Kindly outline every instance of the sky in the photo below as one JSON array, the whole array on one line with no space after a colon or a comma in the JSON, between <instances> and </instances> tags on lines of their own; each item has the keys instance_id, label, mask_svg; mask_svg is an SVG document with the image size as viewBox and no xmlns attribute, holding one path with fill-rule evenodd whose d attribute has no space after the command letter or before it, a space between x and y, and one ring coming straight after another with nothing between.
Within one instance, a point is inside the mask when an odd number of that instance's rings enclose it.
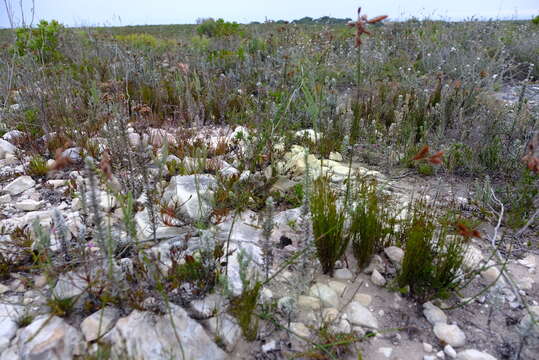
<instances>
[{"instance_id":1,"label":"sky","mask_svg":"<svg viewBox=\"0 0 539 360\"><path fill-rule=\"evenodd\" d=\"M67 26L109 26L159 24L174 24L195 23L196 19L210 17L245 23L253 21L276 20L292 20L307 16L315 18L326 16L354 19L357 7L361 5L364 13L373 16L385 14L394 20L402 20L410 17L452 20L458 20L474 18L485 19L528 19L539 14L539 0L451 0L447 1L425 0L366 0L360 1L340 0L167 0L35 0L34 24L40 19L50 20L55 19ZM19 2L23 3L25 22L30 24L32 0L0 0L0 27L10 27L5 4L11 3L15 12L15 22L20 24L21 20Z\"/></svg>"}]
</instances>

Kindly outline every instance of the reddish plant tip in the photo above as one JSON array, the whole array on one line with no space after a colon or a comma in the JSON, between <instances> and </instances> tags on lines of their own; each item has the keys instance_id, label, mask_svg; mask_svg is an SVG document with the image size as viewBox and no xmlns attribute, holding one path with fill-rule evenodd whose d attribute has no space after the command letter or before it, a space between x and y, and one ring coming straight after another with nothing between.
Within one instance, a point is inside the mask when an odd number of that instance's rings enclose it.
<instances>
[{"instance_id":1,"label":"reddish plant tip","mask_svg":"<svg viewBox=\"0 0 539 360\"><path fill-rule=\"evenodd\" d=\"M382 21L389 17L386 15L378 16L369 20L366 15L360 15L361 11L361 6L358 9L358 19L354 22L348 23L348 26L356 28L355 46L359 48L362 43L361 39L361 35L365 34L370 35L371 33L366 30L366 24L373 24Z\"/></svg>"},{"instance_id":2,"label":"reddish plant tip","mask_svg":"<svg viewBox=\"0 0 539 360\"><path fill-rule=\"evenodd\" d=\"M474 229L472 230L470 229L465 225L461 223L457 223L456 225L458 234L466 238L471 238L473 237L478 238L482 238L481 234L478 230Z\"/></svg>"},{"instance_id":3,"label":"reddish plant tip","mask_svg":"<svg viewBox=\"0 0 539 360\"><path fill-rule=\"evenodd\" d=\"M441 164L442 162L442 158L444 154L443 150L438 152L429 157L428 162L432 163L433 164Z\"/></svg>"},{"instance_id":4,"label":"reddish plant tip","mask_svg":"<svg viewBox=\"0 0 539 360\"><path fill-rule=\"evenodd\" d=\"M430 146L426 145L411 159L414 161L420 160L425 158L427 155L429 151L429 147Z\"/></svg>"}]
</instances>

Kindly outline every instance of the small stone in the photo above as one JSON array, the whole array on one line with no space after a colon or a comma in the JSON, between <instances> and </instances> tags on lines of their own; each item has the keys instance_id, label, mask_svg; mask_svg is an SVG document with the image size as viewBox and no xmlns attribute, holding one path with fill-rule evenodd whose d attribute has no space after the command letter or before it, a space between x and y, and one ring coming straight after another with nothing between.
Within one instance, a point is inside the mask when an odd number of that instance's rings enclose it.
<instances>
[{"instance_id":1,"label":"small stone","mask_svg":"<svg viewBox=\"0 0 539 360\"><path fill-rule=\"evenodd\" d=\"M340 153L336 152L330 152L329 159L331 160L340 162L343 161L343 157Z\"/></svg>"},{"instance_id":2,"label":"small stone","mask_svg":"<svg viewBox=\"0 0 539 360\"><path fill-rule=\"evenodd\" d=\"M36 184L34 180L29 176L21 176L11 182L7 185L5 186L3 190L13 196L21 193L31 188Z\"/></svg>"},{"instance_id":3,"label":"small stone","mask_svg":"<svg viewBox=\"0 0 539 360\"><path fill-rule=\"evenodd\" d=\"M293 334L302 338L309 338L311 334L309 329L302 323L298 322L294 322L290 323L290 330Z\"/></svg>"},{"instance_id":4,"label":"small stone","mask_svg":"<svg viewBox=\"0 0 539 360\"><path fill-rule=\"evenodd\" d=\"M348 321L353 325L365 326L376 329L378 328L378 324L376 319L372 313L365 307L356 301L351 301L345 309L345 312L347 316Z\"/></svg>"},{"instance_id":5,"label":"small stone","mask_svg":"<svg viewBox=\"0 0 539 360\"><path fill-rule=\"evenodd\" d=\"M301 308L313 310L320 310L322 306L321 301L318 297L300 295L298 298L298 306Z\"/></svg>"},{"instance_id":6,"label":"small stone","mask_svg":"<svg viewBox=\"0 0 539 360\"><path fill-rule=\"evenodd\" d=\"M223 314L218 317L220 318L214 317L208 320L208 324L210 329L217 337L221 338L226 348L229 352L233 350L236 344L241 337L241 329L238 325L235 319L231 316L227 314Z\"/></svg>"},{"instance_id":7,"label":"small stone","mask_svg":"<svg viewBox=\"0 0 539 360\"><path fill-rule=\"evenodd\" d=\"M436 356L432 355L425 355L424 357L423 355L423 360L436 360Z\"/></svg>"},{"instance_id":8,"label":"small stone","mask_svg":"<svg viewBox=\"0 0 539 360\"><path fill-rule=\"evenodd\" d=\"M354 277L353 273L348 269L344 268L340 269L335 270L334 274L334 278L338 280L352 280Z\"/></svg>"},{"instance_id":9,"label":"small stone","mask_svg":"<svg viewBox=\"0 0 539 360\"><path fill-rule=\"evenodd\" d=\"M212 317L227 305L227 300L222 296L218 294L211 294L202 299L198 299L192 300L190 304L191 316L197 319L206 319Z\"/></svg>"},{"instance_id":10,"label":"small stone","mask_svg":"<svg viewBox=\"0 0 539 360\"><path fill-rule=\"evenodd\" d=\"M445 353L441 350L436 353L436 358L440 359L444 359L445 357Z\"/></svg>"},{"instance_id":11,"label":"small stone","mask_svg":"<svg viewBox=\"0 0 539 360\"><path fill-rule=\"evenodd\" d=\"M95 312L82 321L80 327L83 334L87 342L93 341L97 339L111 330L119 316L119 311L112 307L106 307L96 312Z\"/></svg>"},{"instance_id":12,"label":"small stone","mask_svg":"<svg viewBox=\"0 0 539 360\"><path fill-rule=\"evenodd\" d=\"M357 293L354 297L354 300L358 302L362 305L364 306L368 306L371 304L372 300L372 299L371 295L361 293Z\"/></svg>"},{"instance_id":13,"label":"small stone","mask_svg":"<svg viewBox=\"0 0 539 360\"><path fill-rule=\"evenodd\" d=\"M439 322L434 325L433 330L437 338L454 347L459 347L464 345L466 341L466 337L464 333L457 325Z\"/></svg>"},{"instance_id":14,"label":"small stone","mask_svg":"<svg viewBox=\"0 0 539 360\"><path fill-rule=\"evenodd\" d=\"M457 354L457 360L496 360L496 358L488 353L479 351L475 349L468 349L463 351L462 351Z\"/></svg>"},{"instance_id":15,"label":"small stone","mask_svg":"<svg viewBox=\"0 0 539 360\"><path fill-rule=\"evenodd\" d=\"M7 286L3 284L0 284L0 295L5 293L6 292L10 290L11 289Z\"/></svg>"},{"instance_id":16,"label":"small stone","mask_svg":"<svg viewBox=\"0 0 539 360\"><path fill-rule=\"evenodd\" d=\"M492 266L487 269L481 272L481 275L485 281L486 280L489 283L493 283L494 281L501 280L500 272L498 268L494 266Z\"/></svg>"},{"instance_id":17,"label":"small stone","mask_svg":"<svg viewBox=\"0 0 539 360\"><path fill-rule=\"evenodd\" d=\"M430 302L425 302L427 303L423 304L423 309L424 307L423 313L426 319L433 325L440 322L443 323L447 323L447 317L443 311L436 306L434 305Z\"/></svg>"},{"instance_id":18,"label":"small stone","mask_svg":"<svg viewBox=\"0 0 539 360\"><path fill-rule=\"evenodd\" d=\"M433 348L431 344L423 342L423 347L424 351L428 353L432 352Z\"/></svg>"},{"instance_id":19,"label":"small stone","mask_svg":"<svg viewBox=\"0 0 539 360\"><path fill-rule=\"evenodd\" d=\"M362 271L366 274L371 274L375 268L378 272L382 273L385 272L385 265L383 259L378 255L374 255L369 265Z\"/></svg>"},{"instance_id":20,"label":"small stone","mask_svg":"<svg viewBox=\"0 0 539 360\"><path fill-rule=\"evenodd\" d=\"M343 295L346 289L346 284L343 283L339 281L329 281L328 283L329 287L330 287L337 292L338 295L341 296Z\"/></svg>"},{"instance_id":21,"label":"small stone","mask_svg":"<svg viewBox=\"0 0 539 360\"><path fill-rule=\"evenodd\" d=\"M457 357L457 354L453 347L451 345L447 344L444 348L444 352L449 358L454 359Z\"/></svg>"},{"instance_id":22,"label":"small stone","mask_svg":"<svg viewBox=\"0 0 539 360\"><path fill-rule=\"evenodd\" d=\"M400 265L401 264L404 257L404 250L396 246L391 246L384 249L384 252L388 258L392 261L392 263L396 265Z\"/></svg>"},{"instance_id":23,"label":"small stone","mask_svg":"<svg viewBox=\"0 0 539 360\"><path fill-rule=\"evenodd\" d=\"M338 318L339 314L339 311L335 308L327 308L323 310L322 315L323 321L327 323L330 323L334 321Z\"/></svg>"},{"instance_id":24,"label":"small stone","mask_svg":"<svg viewBox=\"0 0 539 360\"><path fill-rule=\"evenodd\" d=\"M18 202L13 206L19 210L26 211L35 211L39 209L43 206L42 202L29 199L27 199Z\"/></svg>"},{"instance_id":25,"label":"small stone","mask_svg":"<svg viewBox=\"0 0 539 360\"><path fill-rule=\"evenodd\" d=\"M376 285L381 287L385 286L386 282L385 278L375 269L374 269L371 275L371 279L372 283Z\"/></svg>"},{"instance_id":26,"label":"small stone","mask_svg":"<svg viewBox=\"0 0 539 360\"><path fill-rule=\"evenodd\" d=\"M323 305L327 307L338 307L339 299L338 295L335 290L328 286L321 283L317 283L310 287L309 294L312 296L317 297L321 300Z\"/></svg>"},{"instance_id":27,"label":"small stone","mask_svg":"<svg viewBox=\"0 0 539 360\"><path fill-rule=\"evenodd\" d=\"M272 340L262 345L262 351L265 353L276 351L278 350L278 348L276 340Z\"/></svg>"},{"instance_id":28,"label":"small stone","mask_svg":"<svg viewBox=\"0 0 539 360\"><path fill-rule=\"evenodd\" d=\"M342 333L349 334L351 331L351 327L350 323L346 320L345 319L341 319L338 323L332 326L331 329L334 333Z\"/></svg>"},{"instance_id":29,"label":"small stone","mask_svg":"<svg viewBox=\"0 0 539 360\"><path fill-rule=\"evenodd\" d=\"M68 180L62 179L53 180L55 179L51 180L49 180L45 183L50 186L51 186L55 189L60 187L65 186L68 184Z\"/></svg>"},{"instance_id":30,"label":"small stone","mask_svg":"<svg viewBox=\"0 0 539 360\"><path fill-rule=\"evenodd\" d=\"M389 347L382 347L378 349L378 352L385 356L386 358L390 358L393 351L393 348Z\"/></svg>"},{"instance_id":31,"label":"small stone","mask_svg":"<svg viewBox=\"0 0 539 360\"><path fill-rule=\"evenodd\" d=\"M81 149L77 147L72 147L74 148L69 148L63 151L62 153L62 157L66 158L70 161L74 163L80 162L82 160L81 153Z\"/></svg>"},{"instance_id":32,"label":"small stone","mask_svg":"<svg viewBox=\"0 0 539 360\"><path fill-rule=\"evenodd\" d=\"M7 141L3 139L0 139L0 158L4 158L6 154L14 154L17 149L14 145Z\"/></svg>"},{"instance_id":33,"label":"small stone","mask_svg":"<svg viewBox=\"0 0 539 360\"><path fill-rule=\"evenodd\" d=\"M539 338L539 325L533 323L531 315L527 313L520 321L518 326L521 333L529 333L535 337ZM536 321L539 317L539 306L535 305L536 306L530 306L529 309Z\"/></svg>"},{"instance_id":34,"label":"small stone","mask_svg":"<svg viewBox=\"0 0 539 360\"><path fill-rule=\"evenodd\" d=\"M352 330L358 337L362 337L365 336L366 332L365 331L362 327L358 326L354 326L353 328L352 326Z\"/></svg>"}]
</instances>

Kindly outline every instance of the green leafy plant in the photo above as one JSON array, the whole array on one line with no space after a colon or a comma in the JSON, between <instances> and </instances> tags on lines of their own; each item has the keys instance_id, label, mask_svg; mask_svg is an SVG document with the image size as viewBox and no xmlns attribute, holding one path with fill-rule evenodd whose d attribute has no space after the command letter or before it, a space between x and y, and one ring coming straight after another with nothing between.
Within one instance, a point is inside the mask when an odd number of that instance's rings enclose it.
<instances>
[{"instance_id":1,"label":"green leafy plant","mask_svg":"<svg viewBox=\"0 0 539 360\"><path fill-rule=\"evenodd\" d=\"M333 275L335 262L341 258L345 251L349 243L350 237L345 231L344 226L346 217L344 211L338 208L337 201L337 194L330 187L330 180L326 177L319 177L314 183L313 189L310 200L311 208L313 229L315 240L315 245L318 258L322 266L323 273Z\"/></svg>"},{"instance_id":2,"label":"green leafy plant","mask_svg":"<svg viewBox=\"0 0 539 360\"><path fill-rule=\"evenodd\" d=\"M209 18L211 19L207 19L197 26L196 30L198 35L202 36L213 37L225 37L235 35L242 35L243 31L241 25L235 22L226 22L221 18L216 20Z\"/></svg>"},{"instance_id":3,"label":"green leafy plant","mask_svg":"<svg viewBox=\"0 0 539 360\"><path fill-rule=\"evenodd\" d=\"M27 174L31 176L42 177L48 174L49 168L48 168L46 160L41 157L42 156L36 155L34 156L33 156L29 162L27 170Z\"/></svg>"}]
</instances>

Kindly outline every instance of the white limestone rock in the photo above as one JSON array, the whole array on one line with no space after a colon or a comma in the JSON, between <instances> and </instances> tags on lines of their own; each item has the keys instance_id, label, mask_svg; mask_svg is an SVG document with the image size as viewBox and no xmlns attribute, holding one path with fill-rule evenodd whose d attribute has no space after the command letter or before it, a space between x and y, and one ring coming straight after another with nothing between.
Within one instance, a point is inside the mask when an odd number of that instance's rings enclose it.
<instances>
[{"instance_id":1,"label":"white limestone rock","mask_svg":"<svg viewBox=\"0 0 539 360\"><path fill-rule=\"evenodd\" d=\"M347 316L347 320L353 325L363 326L375 329L379 328L378 327L378 323L374 315L365 307L356 301L351 301L346 307L344 312Z\"/></svg>"},{"instance_id":2,"label":"white limestone rock","mask_svg":"<svg viewBox=\"0 0 539 360\"><path fill-rule=\"evenodd\" d=\"M206 360L227 360L227 354L217 346L207 334L199 323L189 317L184 309L174 304L170 304L170 314L156 315L150 312L134 310L126 317L119 319L114 327L105 337L112 345L112 351L116 356L121 355L137 359L146 359L163 360L172 358Z\"/></svg>"},{"instance_id":3,"label":"white limestone rock","mask_svg":"<svg viewBox=\"0 0 539 360\"><path fill-rule=\"evenodd\" d=\"M439 322L434 325L433 330L437 338L454 347L459 347L463 346L466 342L466 337L463 331L457 325L453 324L448 324Z\"/></svg>"},{"instance_id":4,"label":"white limestone rock","mask_svg":"<svg viewBox=\"0 0 539 360\"><path fill-rule=\"evenodd\" d=\"M13 196L17 195L31 188L36 184L34 180L29 176L25 175L21 176L20 176L5 186L3 190Z\"/></svg>"}]
</instances>

